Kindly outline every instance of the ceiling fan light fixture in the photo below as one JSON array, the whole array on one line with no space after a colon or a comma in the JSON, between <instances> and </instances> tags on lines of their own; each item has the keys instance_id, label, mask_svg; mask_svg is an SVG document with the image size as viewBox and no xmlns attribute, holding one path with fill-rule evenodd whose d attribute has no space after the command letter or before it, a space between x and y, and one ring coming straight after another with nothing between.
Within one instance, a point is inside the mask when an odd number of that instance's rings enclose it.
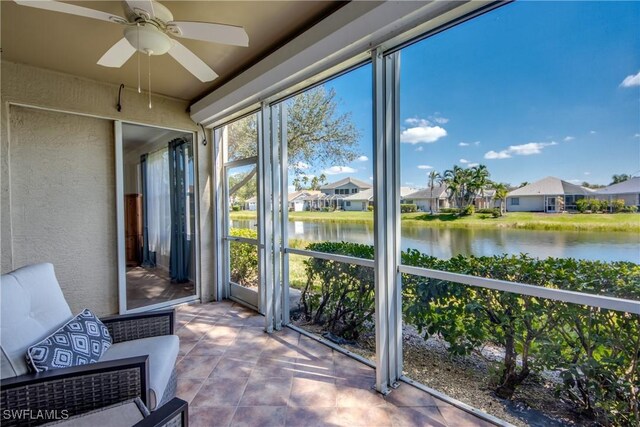
<instances>
[{"instance_id":1,"label":"ceiling fan light fixture","mask_svg":"<svg viewBox=\"0 0 640 427\"><path fill-rule=\"evenodd\" d=\"M130 26L125 29L124 35L128 42L137 50L146 54L150 53L153 55L162 55L168 52L172 45L171 39L165 34L154 26L141 24L137 26Z\"/></svg>"}]
</instances>

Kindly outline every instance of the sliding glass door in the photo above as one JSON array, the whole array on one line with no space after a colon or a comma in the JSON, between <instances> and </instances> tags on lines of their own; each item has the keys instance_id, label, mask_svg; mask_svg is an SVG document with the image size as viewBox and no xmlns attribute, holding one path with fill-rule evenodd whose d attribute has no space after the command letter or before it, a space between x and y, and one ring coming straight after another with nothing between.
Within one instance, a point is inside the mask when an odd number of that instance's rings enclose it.
<instances>
[{"instance_id":1,"label":"sliding glass door","mask_svg":"<svg viewBox=\"0 0 640 427\"><path fill-rule=\"evenodd\" d=\"M195 184L193 134L188 132L117 122L116 133L118 160L118 199L120 294L120 312L126 312L146 310L191 301L197 298L196 227L196 188Z\"/></svg>"}]
</instances>

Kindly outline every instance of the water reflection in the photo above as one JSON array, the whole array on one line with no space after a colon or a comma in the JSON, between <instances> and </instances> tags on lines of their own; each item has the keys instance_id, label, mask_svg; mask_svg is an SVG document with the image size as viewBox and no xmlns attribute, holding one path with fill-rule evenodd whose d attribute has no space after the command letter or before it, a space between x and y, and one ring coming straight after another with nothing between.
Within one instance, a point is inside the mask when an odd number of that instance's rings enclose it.
<instances>
[{"instance_id":1,"label":"water reflection","mask_svg":"<svg viewBox=\"0 0 640 427\"><path fill-rule=\"evenodd\" d=\"M539 258L554 257L609 261L628 261L640 263L640 233L619 233L563 231L522 230L504 228L498 229L430 228L402 225L402 250L412 248L440 258L449 258L458 254L484 256L526 253ZM309 222L296 221L289 223L289 238L310 241L345 241L368 244L373 244L373 223L353 223ZM255 227L255 220L233 221L233 227L250 228Z\"/></svg>"}]
</instances>

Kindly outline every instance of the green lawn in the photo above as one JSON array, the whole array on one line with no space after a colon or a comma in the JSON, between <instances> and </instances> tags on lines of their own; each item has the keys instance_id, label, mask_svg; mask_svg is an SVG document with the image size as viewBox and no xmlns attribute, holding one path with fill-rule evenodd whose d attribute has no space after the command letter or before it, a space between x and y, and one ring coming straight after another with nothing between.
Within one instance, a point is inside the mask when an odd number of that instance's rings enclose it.
<instances>
[{"instance_id":1,"label":"green lawn","mask_svg":"<svg viewBox=\"0 0 640 427\"><path fill-rule=\"evenodd\" d=\"M466 217L457 217L452 214L431 215L423 213L411 213L402 215L402 222L417 226L434 227L489 228L500 227L521 229L544 230L608 231L633 232L640 232L640 214L554 214L519 212L513 212L499 218L494 218L487 214L476 214ZM373 212L362 212L339 211L335 212L289 212L289 221L369 222L373 220ZM247 211L231 212L231 219L252 219L256 216L255 212Z\"/></svg>"}]
</instances>

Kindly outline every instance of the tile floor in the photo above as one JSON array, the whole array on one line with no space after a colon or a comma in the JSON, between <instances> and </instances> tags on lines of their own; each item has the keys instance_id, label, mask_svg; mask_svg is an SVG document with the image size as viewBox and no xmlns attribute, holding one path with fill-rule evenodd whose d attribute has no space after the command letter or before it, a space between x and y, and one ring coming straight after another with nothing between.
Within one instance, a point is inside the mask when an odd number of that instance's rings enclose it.
<instances>
[{"instance_id":1,"label":"tile floor","mask_svg":"<svg viewBox=\"0 0 640 427\"><path fill-rule=\"evenodd\" d=\"M230 302L179 307L177 315L177 333L181 340L178 366L178 396L189 402L190 427L207 426L298 426L302 427L325 426L447 426L454 427L492 425L452 406L408 384L403 384L385 397L371 389L376 379L373 369L326 346L287 328L271 335L263 333L264 318L251 310Z\"/></svg>"},{"instance_id":2,"label":"tile floor","mask_svg":"<svg viewBox=\"0 0 640 427\"><path fill-rule=\"evenodd\" d=\"M126 273L127 289L127 299L128 309L132 309L190 296L195 294L194 282L180 283L172 283L168 271L161 268L146 268L140 266L128 268Z\"/></svg>"}]
</instances>

